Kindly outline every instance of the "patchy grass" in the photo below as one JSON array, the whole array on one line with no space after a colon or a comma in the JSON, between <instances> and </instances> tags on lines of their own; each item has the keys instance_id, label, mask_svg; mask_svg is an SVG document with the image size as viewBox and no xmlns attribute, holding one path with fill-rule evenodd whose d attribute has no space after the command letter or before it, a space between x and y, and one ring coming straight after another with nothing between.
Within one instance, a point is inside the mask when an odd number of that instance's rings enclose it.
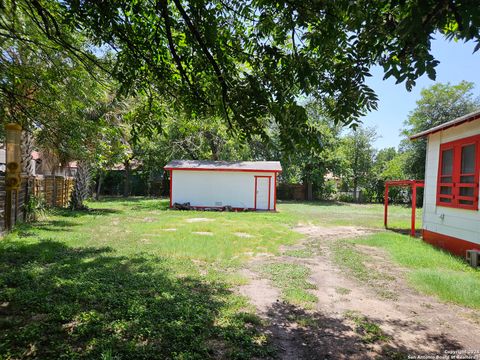
<instances>
[{"instance_id":1,"label":"patchy grass","mask_svg":"<svg viewBox=\"0 0 480 360\"><path fill-rule=\"evenodd\" d=\"M109 201L94 203L95 208L107 211L113 207L117 211L106 217L92 219L92 233L78 239L82 245L93 245L102 242L107 243L112 240L103 235L109 232L116 240L115 248L127 253L140 252L177 257L192 258L207 262L224 262L238 264L243 260L257 253L278 253L278 246L284 244L292 244L301 236L291 231L290 226L283 221L284 216L279 214L265 213L228 213L189 211L173 211L167 209L168 201L162 200L140 200L132 202L128 201ZM244 233L252 236L248 238L239 237L234 233ZM212 233L208 237L201 233ZM193 218L198 221L190 222Z\"/></svg>"},{"instance_id":2,"label":"patchy grass","mask_svg":"<svg viewBox=\"0 0 480 360\"><path fill-rule=\"evenodd\" d=\"M271 356L273 351L260 329L260 320L246 298L234 294L230 288L247 281L235 272L244 259L257 252L277 252L280 245L293 243L299 236L286 225L275 221L275 214L227 214L171 211L166 209L166 201L134 199L98 202L90 204L93 210L88 212L52 211L43 221L33 225L23 225L0 241L0 359L24 358L73 359L95 358L100 359L143 359L148 358L201 359L221 356L234 359ZM232 232L248 232L252 238L238 239ZM189 223L185 220L200 217L214 221ZM206 237L195 235L193 231L209 231L214 235Z\"/></svg>"},{"instance_id":3,"label":"patchy grass","mask_svg":"<svg viewBox=\"0 0 480 360\"><path fill-rule=\"evenodd\" d=\"M292 257L301 258L309 258L313 256L314 254L312 250L310 249L297 249L293 250L289 250L285 252L284 251L284 255Z\"/></svg>"},{"instance_id":4,"label":"patchy grass","mask_svg":"<svg viewBox=\"0 0 480 360\"><path fill-rule=\"evenodd\" d=\"M336 293L340 294L341 295L347 295L351 293L351 290L347 288L340 287L336 287L338 288L335 288Z\"/></svg>"},{"instance_id":5,"label":"patchy grass","mask_svg":"<svg viewBox=\"0 0 480 360\"><path fill-rule=\"evenodd\" d=\"M62 359L134 359L157 358L185 359L224 358L234 359L271 356L272 352L267 340L260 330L262 325L247 299L232 292L232 287L247 282L236 272L243 262L258 253L278 254L280 245L293 245L301 236L290 229L300 222L328 226L339 225L382 226L382 205L358 205L327 203L281 203L278 213L231 213L170 211L166 200L132 198L127 200L113 199L90 203L91 211L77 212L58 210L49 212L41 222L31 225L21 225L0 241L0 359L31 358ZM287 265L269 269L270 274L282 289L285 299L308 308L314 306L316 299L308 290L313 286L307 282L308 268ZM408 228L409 208L391 207L391 223Z\"/></svg>"},{"instance_id":6,"label":"patchy grass","mask_svg":"<svg viewBox=\"0 0 480 360\"><path fill-rule=\"evenodd\" d=\"M373 261L370 256L356 249L354 245L354 240L349 239L349 240L344 239L332 242L331 247L333 258L336 264L350 275L371 287L380 297L392 300L396 300L398 296L388 288L389 283L395 281L395 278L390 275L365 266L367 263L371 263Z\"/></svg>"},{"instance_id":7,"label":"patchy grass","mask_svg":"<svg viewBox=\"0 0 480 360\"><path fill-rule=\"evenodd\" d=\"M318 299L312 294L307 290L315 289L317 287L306 280L310 274L310 270L306 267L301 265L288 263L273 263L262 266L260 270L264 275L271 279L275 286L281 289L284 300L294 305L300 306L307 309L313 309Z\"/></svg>"},{"instance_id":8,"label":"patchy grass","mask_svg":"<svg viewBox=\"0 0 480 360\"><path fill-rule=\"evenodd\" d=\"M480 310L480 271L470 267L461 259L440 250L420 240L408 236L386 232L376 234L363 238L351 240L351 243L380 247L388 251L393 261L410 270L407 276L409 283L422 292L436 296L445 301Z\"/></svg>"},{"instance_id":9,"label":"patchy grass","mask_svg":"<svg viewBox=\"0 0 480 360\"><path fill-rule=\"evenodd\" d=\"M355 311L348 311L345 313L345 317L353 321L355 325L355 331L360 335L363 342L368 343L373 343L381 341L388 341L390 338L383 331L378 324L368 320L366 317Z\"/></svg>"}]
</instances>

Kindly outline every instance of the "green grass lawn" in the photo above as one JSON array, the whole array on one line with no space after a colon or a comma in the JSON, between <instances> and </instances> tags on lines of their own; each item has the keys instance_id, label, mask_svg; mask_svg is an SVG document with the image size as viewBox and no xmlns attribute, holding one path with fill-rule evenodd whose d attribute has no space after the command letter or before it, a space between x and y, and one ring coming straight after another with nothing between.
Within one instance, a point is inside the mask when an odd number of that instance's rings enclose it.
<instances>
[{"instance_id":1,"label":"green grass lawn","mask_svg":"<svg viewBox=\"0 0 480 360\"><path fill-rule=\"evenodd\" d=\"M459 258L437 249L419 239L393 233L378 233L365 238L353 240L352 243L380 247L386 249L394 261L400 265L409 269L408 275L408 281L417 289L428 294L435 295L445 301L454 303L476 309L480 309L480 271L472 268Z\"/></svg>"},{"instance_id":2,"label":"green grass lawn","mask_svg":"<svg viewBox=\"0 0 480 360\"><path fill-rule=\"evenodd\" d=\"M292 244L302 237L291 229L300 222L327 226L348 225L382 228L383 214L381 205L356 205L325 203L279 203L279 213L247 213L185 212L168 210L168 201L134 198L129 200L115 199L89 203L89 212L52 211L39 223L21 225L0 241L0 359L35 358L139 359L152 358L201 359L215 357L240 358L263 357L273 353L261 329L262 322L246 299L232 291L233 287L246 281L236 272L246 260L259 253L277 253L280 245ZM313 299L305 298L300 291L306 275L300 267L295 273L297 282L286 288L286 297L298 302L311 303ZM391 210L391 223L399 228L408 228L410 209L394 206ZM264 269L275 281L284 284L288 276L289 267ZM426 275L419 271L417 278L421 284ZM470 272L465 267L452 275Z\"/></svg>"},{"instance_id":3,"label":"green grass lawn","mask_svg":"<svg viewBox=\"0 0 480 360\"><path fill-rule=\"evenodd\" d=\"M325 202L307 202L303 203L287 202L281 202L278 207L280 212L288 214L289 218L305 223L310 223L315 225L334 226L356 226L372 228L383 228L383 204L360 204ZM401 229L406 231L410 229L411 213L411 209L405 206L389 205L389 217L388 222L389 228L396 229ZM417 209L416 215L417 223L417 228L421 228L422 209Z\"/></svg>"}]
</instances>

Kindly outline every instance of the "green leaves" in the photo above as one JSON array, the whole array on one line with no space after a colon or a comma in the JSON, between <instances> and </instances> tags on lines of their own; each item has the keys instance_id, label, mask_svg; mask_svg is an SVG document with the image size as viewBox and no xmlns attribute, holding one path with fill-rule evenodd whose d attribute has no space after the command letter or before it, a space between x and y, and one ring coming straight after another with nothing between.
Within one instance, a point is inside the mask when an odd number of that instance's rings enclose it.
<instances>
[{"instance_id":1,"label":"green leaves","mask_svg":"<svg viewBox=\"0 0 480 360\"><path fill-rule=\"evenodd\" d=\"M292 132L285 144L289 146L305 141L315 144L315 131L306 131L307 117L295 107L303 107L303 99L322 101L327 116L340 124L355 124L362 115L377 108L377 95L364 83L371 67L379 64L383 66L386 78L393 77L410 91L418 78L426 73L433 80L438 62L430 55L432 35L438 32L451 39L480 41L480 9L475 1L451 2L398 0L376 1L285 1L255 0L251 2L214 0L127 0L107 1L47 0L40 2L26 0L17 8L7 1L7 8L12 12L29 18L45 42L68 52L85 64L91 63L92 55L77 45L76 36L85 37L99 49L111 49L110 59L115 63L111 71L121 86L121 93L128 96L152 92L188 115L222 116L228 126L246 137L266 132L260 119L272 117L279 127ZM145 122L133 128L152 130ZM11 28L0 25L0 30L11 34Z\"/></svg>"},{"instance_id":2,"label":"green leaves","mask_svg":"<svg viewBox=\"0 0 480 360\"><path fill-rule=\"evenodd\" d=\"M459 117L478 109L480 105L479 99L475 97L473 90L475 84L465 81L463 81L458 84L454 85L447 83L438 83L421 91L421 97L417 102L416 107L409 115L405 122L403 132L402 132L405 137L401 144L401 148L407 155L404 171L408 177L415 179L423 179L425 172L426 143L424 139L420 139L415 141L409 141L408 136L415 134Z\"/></svg>"}]
</instances>

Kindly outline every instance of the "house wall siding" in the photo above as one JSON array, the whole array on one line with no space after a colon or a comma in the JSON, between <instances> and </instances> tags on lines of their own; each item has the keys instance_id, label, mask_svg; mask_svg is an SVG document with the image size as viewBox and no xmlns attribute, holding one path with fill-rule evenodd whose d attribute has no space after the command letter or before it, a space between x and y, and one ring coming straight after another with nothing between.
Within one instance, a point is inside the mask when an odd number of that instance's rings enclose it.
<instances>
[{"instance_id":1,"label":"house wall siding","mask_svg":"<svg viewBox=\"0 0 480 360\"><path fill-rule=\"evenodd\" d=\"M446 235L477 244L480 244L480 211L444 207L436 205L437 183L440 149L441 144L480 134L480 121L473 121L436 133L429 135L428 140L426 164L424 202L423 217L423 229L433 232Z\"/></svg>"},{"instance_id":2,"label":"house wall siding","mask_svg":"<svg viewBox=\"0 0 480 360\"><path fill-rule=\"evenodd\" d=\"M205 171L174 170L172 172L172 203L184 203L189 202L191 206L205 207L230 206L240 208L254 208L255 184L255 176L271 176L270 189L270 210L274 210L275 178L275 172L259 172Z\"/></svg>"}]
</instances>

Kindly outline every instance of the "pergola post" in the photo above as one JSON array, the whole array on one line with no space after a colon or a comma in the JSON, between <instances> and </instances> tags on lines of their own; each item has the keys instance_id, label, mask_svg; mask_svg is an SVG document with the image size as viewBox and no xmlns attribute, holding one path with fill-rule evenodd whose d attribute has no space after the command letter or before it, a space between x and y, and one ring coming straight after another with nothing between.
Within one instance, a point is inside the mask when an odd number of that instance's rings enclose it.
<instances>
[{"instance_id":1,"label":"pergola post","mask_svg":"<svg viewBox=\"0 0 480 360\"><path fill-rule=\"evenodd\" d=\"M414 237L415 237L416 233L415 227L416 213L416 200L417 188L417 184L414 182L412 185L412 205L411 224L411 236Z\"/></svg>"},{"instance_id":2,"label":"pergola post","mask_svg":"<svg viewBox=\"0 0 480 360\"><path fill-rule=\"evenodd\" d=\"M387 228L388 214L388 204L389 190L389 186L386 182L385 186L384 205L384 227Z\"/></svg>"},{"instance_id":3,"label":"pergola post","mask_svg":"<svg viewBox=\"0 0 480 360\"><path fill-rule=\"evenodd\" d=\"M391 180L385 182L384 208L384 225L387 229L388 219L388 211L389 189L390 186L401 186L410 187L412 190L412 203L411 224L410 235L414 238L416 234L415 228L416 212L416 203L417 187L424 187L424 180Z\"/></svg>"}]
</instances>

